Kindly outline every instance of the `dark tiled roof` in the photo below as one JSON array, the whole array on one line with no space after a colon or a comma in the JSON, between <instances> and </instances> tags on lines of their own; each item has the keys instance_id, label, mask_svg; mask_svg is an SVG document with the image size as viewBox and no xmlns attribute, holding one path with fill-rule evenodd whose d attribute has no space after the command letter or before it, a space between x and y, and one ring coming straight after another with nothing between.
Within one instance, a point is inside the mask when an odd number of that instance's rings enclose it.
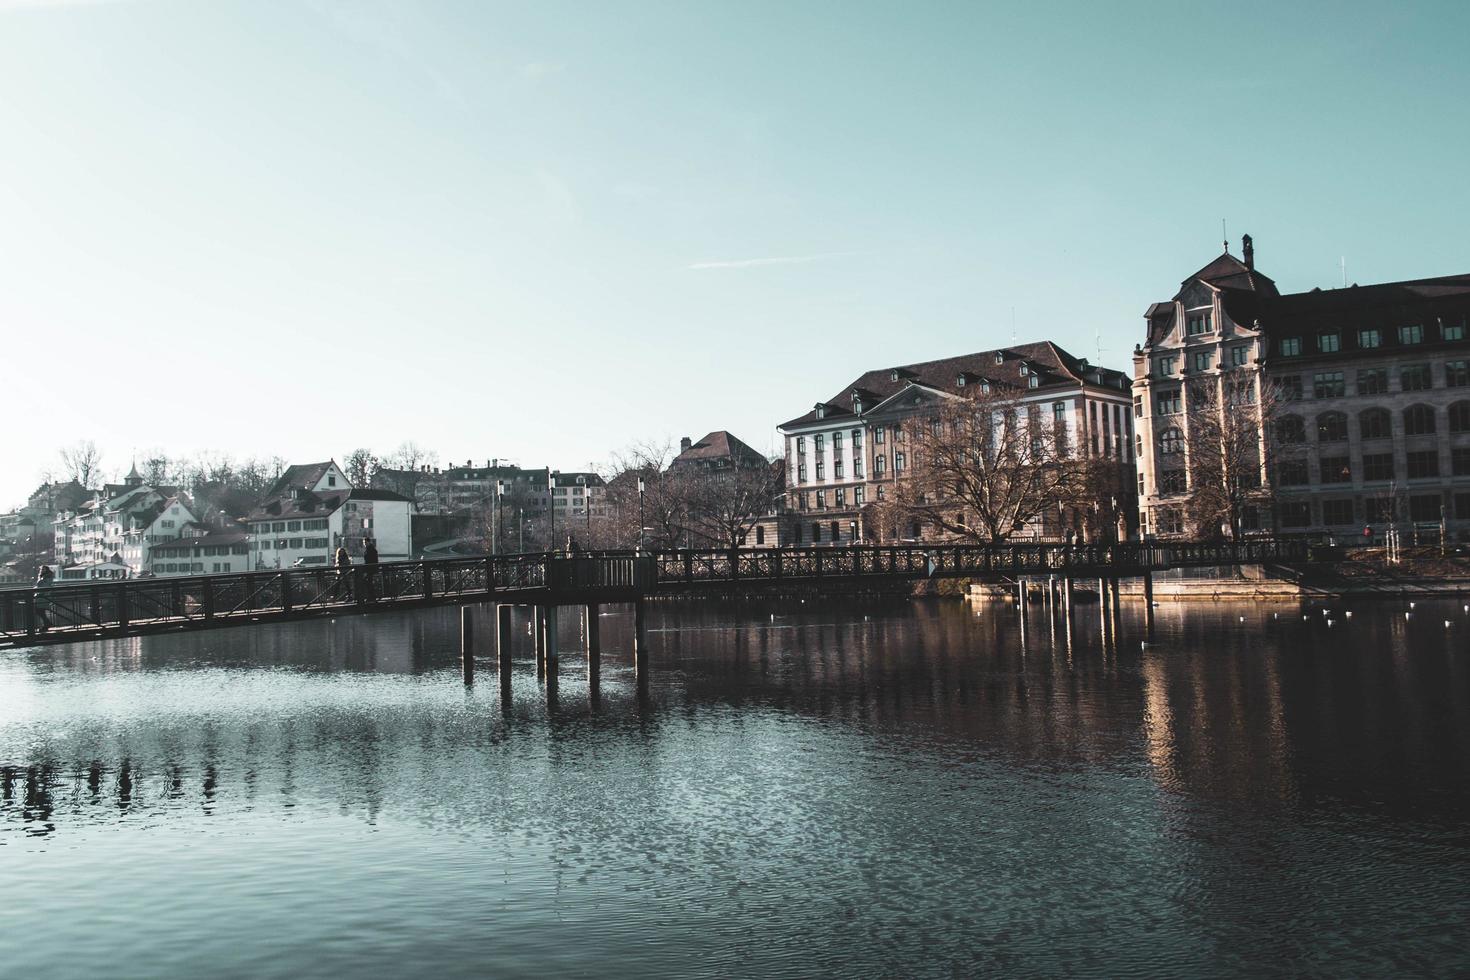
<instances>
[{"instance_id":1,"label":"dark tiled roof","mask_svg":"<svg viewBox=\"0 0 1470 980\"><path fill-rule=\"evenodd\" d=\"M1218 287L1259 292L1264 295L1276 296L1277 291L1274 281L1226 251L1182 282L1185 286L1198 279Z\"/></svg>"},{"instance_id":2,"label":"dark tiled roof","mask_svg":"<svg viewBox=\"0 0 1470 980\"><path fill-rule=\"evenodd\" d=\"M308 464L298 464L289 466L273 484L266 496L275 496L293 488L310 489L320 481L334 462L329 460L323 462Z\"/></svg>"},{"instance_id":3,"label":"dark tiled roof","mask_svg":"<svg viewBox=\"0 0 1470 980\"><path fill-rule=\"evenodd\" d=\"M252 521L307 518L328 516L345 502L352 491L346 489L332 490L320 494L298 488L296 496L291 496L290 491L261 499L246 519Z\"/></svg>"},{"instance_id":4,"label":"dark tiled roof","mask_svg":"<svg viewBox=\"0 0 1470 980\"><path fill-rule=\"evenodd\" d=\"M413 502L409 498L398 493L383 489L355 489L350 492L349 499L356 500Z\"/></svg>"},{"instance_id":5,"label":"dark tiled roof","mask_svg":"<svg viewBox=\"0 0 1470 980\"><path fill-rule=\"evenodd\" d=\"M605 486L605 481L598 474L591 472L557 472L552 475L553 485L557 487L572 487L577 486L600 487Z\"/></svg>"},{"instance_id":6,"label":"dark tiled roof","mask_svg":"<svg viewBox=\"0 0 1470 980\"><path fill-rule=\"evenodd\" d=\"M731 458L741 462L753 463L758 460L763 465L766 461L764 455L756 451L727 431L719 430L709 433L676 456L670 467L713 460Z\"/></svg>"},{"instance_id":7,"label":"dark tiled roof","mask_svg":"<svg viewBox=\"0 0 1470 980\"><path fill-rule=\"evenodd\" d=\"M1128 383L1123 372L1087 365L1052 342L1043 341L937 360L868 371L826 402L826 419L857 418L852 402L853 393L860 395L864 413L914 383L954 394L960 390L959 379L963 373L967 385L986 380L1002 385L1022 386L1026 384L1019 370L1023 363L1038 375L1040 390L1060 384L1074 386L1082 383L1099 384L1088 376L1100 371L1101 383L1110 387ZM815 409L782 424L782 428L818 421ZM996 355L1001 355L1002 363L996 364Z\"/></svg>"}]
</instances>

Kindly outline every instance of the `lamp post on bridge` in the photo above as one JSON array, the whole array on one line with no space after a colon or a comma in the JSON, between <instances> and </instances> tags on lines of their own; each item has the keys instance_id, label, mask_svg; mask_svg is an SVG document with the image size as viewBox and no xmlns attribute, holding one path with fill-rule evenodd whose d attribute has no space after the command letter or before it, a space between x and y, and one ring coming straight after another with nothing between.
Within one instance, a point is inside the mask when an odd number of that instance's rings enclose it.
<instances>
[{"instance_id":1,"label":"lamp post on bridge","mask_svg":"<svg viewBox=\"0 0 1470 980\"><path fill-rule=\"evenodd\" d=\"M644 534L645 530L644 525L644 504L645 482L641 475L638 479L637 485L639 504L639 532L636 553L640 555L643 550Z\"/></svg>"}]
</instances>

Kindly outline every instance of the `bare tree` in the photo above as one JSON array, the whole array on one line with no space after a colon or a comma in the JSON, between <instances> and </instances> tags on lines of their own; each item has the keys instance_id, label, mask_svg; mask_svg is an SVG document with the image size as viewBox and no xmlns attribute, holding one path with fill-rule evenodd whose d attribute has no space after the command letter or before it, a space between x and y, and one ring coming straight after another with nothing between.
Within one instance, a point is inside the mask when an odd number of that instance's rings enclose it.
<instances>
[{"instance_id":1,"label":"bare tree","mask_svg":"<svg viewBox=\"0 0 1470 980\"><path fill-rule=\"evenodd\" d=\"M1081 473L1063 434L1037 405L1025 403L1019 389L994 385L944 399L912 417L904 429L912 435L909 465L895 482L888 523L898 525L904 520L929 525L954 538L983 543L1002 543L1028 524L1045 518L1044 509L1079 496Z\"/></svg>"},{"instance_id":2,"label":"bare tree","mask_svg":"<svg viewBox=\"0 0 1470 980\"><path fill-rule=\"evenodd\" d=\"M358 488L366 488L370 486L374 474L381 464L376 456L369 450L365 448L358 448L349 453L344 459L344 471L351 485Z\"/></svg>"},{"instance_id":3,"label":"bare tree","mask_svg":"<svg viewBox=\"0 0 1470 980\"><path fill-rule=\"evenodd\" d=\"M1177 456L1187 463L1188 494L1182 507L1189 533L1197 538L1240 537L1249 509L1272 506L1282 468L1304 464L1303 451L1305 435L1299 418L1289 413L1289 401L1280 387L1262 377L1258 386L1255 374L1242 374L1193 382L1188 391L1189 405L1180 427L1169 427L1161 433L1160 457Z\"/></svg>"},{"instance_id":4,"label":"bare tree","mask_svg":"<svg viewBox=\"0 0 1470 980\"><path fill-rule=\"evenodd\" d=\"M436 465L438 460L437 453L422 447L412 440L407 440L382 457L382 465L401 470L416 470L425 465Z\"/></svg>"},{"instance_id":5,"label":"bare tree","mask_svg":"<svg viewBox=\"0 0 1470 980\"><path fill-rule=\"evenodd\" d=\"M672 474L673 488L683 499L683 522L687 531L686 539L696 538L718 547L737 549L744 544L747 535L761 519L771 511L773 501L780 492L780 486L775 482L769 464L707 471L694 470Z\"/></svg>"},{"instance_id":6,"label":"bare tree","mask_svg":"<svg viewBox=\"0 0 1470 980\"><path fill-rule=\"evenodd\" d=\"M83 440L59 451L64 472L84 488L92 489L100 474L101 462L101 454L93 440Z\"/></svg>"},{"instance_id":7,"label":"bare tree","mask_svg":"<svg viewBox=\"0 0 1470 980\"><path fill-rule=\"evenodd\" d=\"M624 546L675 547L684 542L687 533L685 517L688 495L682 475L668 468L675 455L671 444L647 442L636 444L614 457L607 483L607 497L614 527L614 535ZM640 480L644 489L639 492Z\"/></svg>"}]
</instances>

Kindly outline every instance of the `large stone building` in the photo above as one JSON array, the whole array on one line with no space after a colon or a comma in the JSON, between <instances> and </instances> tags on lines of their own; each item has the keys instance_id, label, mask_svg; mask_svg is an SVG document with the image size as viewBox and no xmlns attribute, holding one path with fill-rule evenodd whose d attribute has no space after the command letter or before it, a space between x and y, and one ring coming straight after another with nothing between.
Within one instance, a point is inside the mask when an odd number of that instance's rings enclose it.
<instances>
[{"instance_id":1,"label":"large stone building","mask_svg":"<svg viewBox=\"0 0 1470 980\"><path fill-rule=\"evenodd\" d=\"M938 401L963 396L968 390L988 391L992 384L1018 390L1020 402L1054 421L1074 453L1116 462L1129 472L1125 485L1131 487L1133 433L1127 376L1121 372L1092 365L1049 342L1038 342L915 364L870 370L810 411L779 426L785 440L787 503L778 543L800 545L841 545L876 540L879 535L865 526L865 506L883 502L911 463L907 424L916 414L931 410ZM1060 512L1055 520L1028 527L1025 538L1054 538L1073 528L1094 537L1114 534L1112 526L1062 527ZM922 525L899 535L903 539L931 537ZM1131 512L1131 500L1114 502L1119 512Z\"/></svg>"},{"instance_id":2,"label":"large stone building","mask_svg":"<svg viewBox=\"0 0 1470 980\"><path fill-rule=\"evenodd\" d=\"M1240 259L1226 252L1183 281L1173 300L1152 304L1146 313L1147 338L1135 351L1133 391L1138 433L1138 477L1142 528L1147 534L1205 536L1232 530L1190 518L1200 483L1190 462L1192 439L1197 441L1201 405L1230 406L1225 390L1241 391L1258 410L1255 471L1239 478L1259 487L1258 503L1242 508L1236 531L1359 533L1369 524L1380 534L1389 524L1470 528L1470 274L1283 295L1255 266L1252 241L1245 236Z\"/></svg>"}]
</instances>

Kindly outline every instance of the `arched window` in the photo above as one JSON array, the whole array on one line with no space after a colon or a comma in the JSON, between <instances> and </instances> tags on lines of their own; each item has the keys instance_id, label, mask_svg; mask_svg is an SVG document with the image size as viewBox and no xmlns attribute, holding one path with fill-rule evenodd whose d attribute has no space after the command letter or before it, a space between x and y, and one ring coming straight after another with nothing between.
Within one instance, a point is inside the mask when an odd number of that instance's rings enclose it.
<instances>
[{"instance_id":1,"label":"arched window","mask_svg":"<svg viewBox=\"0 0 1470 980\"><path fill-rule=\"evenodd\" d=\"M1460 401L1450 405L1448 410L1449 424L1450 431L1455 433L1470 432L1470 402Z\"/></svg>"},{"instance_id":2,"label":"arched window","mask_svg":"<svg viewBox=\"0 0 1470 980\"><path fill-rule=\"evenodd\" d=\"M1160 441L1160 450L1162 455L1172 455L1182 452L1184 448L1184 437L1181 429L1177 427L1170 427L1161 434Z\"/></svg>"},{"instance_id":3,"label":"arched window","mask_svg":"<svg viewBox=\"0 0 1470 980\"><path fill-rule=\"evenodd\" d=\"M1284 444L1298 444L1305 441L1305 430L1303 420L1300 416L1292 415L1287 415L1277 421L1276 430L1278 441Z\"/></svg>"},{"instance_id":4,"label":"arched window","mask_svg":"<svg viewBox=\"0 0 1470 980\"><path fill-rule=\"evenodd\" d=\"M1433 408L1428 405L1420 404L1411 406L1404 410L1405 435L1414 435L1433 434L1436 430L1435 417Z\"/></svg>"},{"instance_id":5,"label":"arched window","mask_svg":"<svg viewBox=\"0 0 1470 980\"><path fill-rule=\"evenodd\" d=\"M1317 417L1318 442L1339 442L1346 441L1348 437L1346 415L1340 412L1326 412Z\"/></svg>"},{"instance_id":6,"label":"arched window","mask_svg":"<svg viewBox=\"0 0 1470 980\"><path fill-rule=\"evenodd\" d=\"M1387 409L1379 408L1371 408L1359 413L1360 438L1364 439L1389 438L1391 434L1391 414Z\"/></svg>"}]
</instances>

